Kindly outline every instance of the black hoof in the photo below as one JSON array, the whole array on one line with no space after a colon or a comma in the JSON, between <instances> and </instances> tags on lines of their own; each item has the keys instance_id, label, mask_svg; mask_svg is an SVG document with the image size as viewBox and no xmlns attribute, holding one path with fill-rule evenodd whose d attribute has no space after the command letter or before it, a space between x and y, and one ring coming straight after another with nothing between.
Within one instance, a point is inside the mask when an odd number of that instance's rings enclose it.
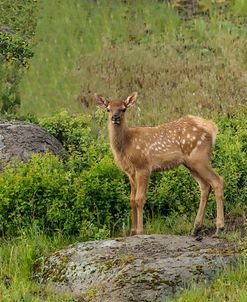
<instances>
[{"instance_id":1,"label":"black hoof","mask_svg":"<svg viewBox=\"0 0 247 302\"><path fill-rule=\"evenodd\" d=\"M130 235L131 236L137 235L136 234L136 230L131 230Z\"/></svg>"},{"instance_id":2,"label":"black hoof","mask_svg":"<svg viewBox=\"0 0 247 302\"><path fill-rule=\"evenodd\" d=\"M191 236L195 237L198 236L201 231L202 228L200 227L194 227L191 233Z\"/></svg>"}]
</instances>

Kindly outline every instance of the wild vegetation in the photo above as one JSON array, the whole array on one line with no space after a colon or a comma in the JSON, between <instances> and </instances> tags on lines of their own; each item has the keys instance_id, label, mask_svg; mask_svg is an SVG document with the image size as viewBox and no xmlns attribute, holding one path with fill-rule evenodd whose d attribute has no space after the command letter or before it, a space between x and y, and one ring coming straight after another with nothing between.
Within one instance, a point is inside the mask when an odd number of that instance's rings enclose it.
<instances>
[{"instance_id":1,"label":"wild vegetation","mask_svg":"<svg viewBox=\"0 0 247 302\"><path fill-rule=\"evenodd\" d=\"M6 235L17 235L19 228L30 226L33 222L47 233L59 230L68 235L79 234L83 238L89 236L85 230L90 230L89 226L106 234L116 235L120 230L127 232L129 228L129 183L127 178L116 166L110 151L108 139L103 132L95 134L90 127L90 122L84 117L72 117L65 112L50 118L40 119L39 123L51 133L62 141L67 153L60 159L53 155L34 155L28 163L17 163L6 168L4 173L0 174L0 204L1 232ZM246 208L247 190L247 160L246 156L247 144L247 127L246 112L236 114L230 119L226 117L218 117L217 122L221 130L217 142L212 160L214 165L225 180L225 209L226 213ZM181 168L163 173L157 173L152 176L148 194L148 198L145 211L148 218L153 219L158 216L166 217L171 215L177 217L181 216L193 217L198 207L199 191L195 182L187 170L181 166ZM216 205L214 194L211 194L207 210L207 217L214 221ZM106 122L105 118L95 116L95 122L103 127Z\"/></svg>"},{"instance_id":2,"label":"wild vegetation","mask_svg":"<svg viewBox=\"0 0 247 302\"><path fill-rule=\"evenodd\" d=\"M28 163L16 163L0 174L0 301L57 301L58 297L35 281L34 271L37 259L41 259L52 250L79 240L100 239L129 233L129 184L123 173L115 165L110 151L106 130L106 115L95 107L93 96L95 91L113 98L124 98L133 91L138 91L140 96L137 109L129 110L128 119L131 125L154 125L190 113L212 118L219 126L219 133L212 159L214 168L225 178L225 210L227 218L231 221L246 214L247 187L247 132L246 81L247 57L246 48L247 26L247 2L242 0L200 1L116 1L30 1L16 1L0 0L0 109L2 118L21 118L40 124L61 141L66 151L61 159L49 154L44 156L34 155ZM199 194L197 186L184 168L178 170L154 174L150 183L145 213L146 233L158 232L189 235L198 205ZM243 263L239 269L222 275L210 286L195 288L178 297L177 301L210 301L245 301L246 293L246 267ZM206 218L206 228L210 232L215 215L215 199L211 193ZM243 228L222 236L239 241ZM59 301L81 301L73 297L59 297Z\"/></svg>"},{"instance_id":3,"label":"wild vegetation","mask_svg":"<svg viewBox=\"0 0 247 302\"><path fill-rule=\"evenodd\" d=\"M34 55L31 47L31 40L34 34L36 24L36 20L35 16L36 12L36 2L31 0L25 1L24 0L18 1L1 0L0 3L0 114L4 115L7 113L15 113L20 106L21 100L19 88L20 79L23 73L28 67L28 60Z\"/></svg>"},{"instance_id":4,"label":"wild vegetation","mask_svg":"<svg viewBox=\"0 0 247 302\"><path fill-rule=\"evenodd\" d=\"M66 2L59 6L56 1L43 3L43 17L38 22L35 39L37 42L34 48L35 55L31 60L30 68L23 78L20 89L23 101L21 108L23 113L32 112L39 115L48 115L65 108L71 112L94 112L95 108L93 95L96 91L112 98L126 97L133 91L139 91L139 109L133 112L131 118L135 125L159 123L186 113L190 113L208 116L213 112L227 113L237 106L244 104L246 97L246 37L247 31L244 25L247 7L242 1L223 1L223 4L216 4L206 11L199 12L190 19L184 19L173 7L173 2L169 5L164 1L135 1L135 5L127 1L101 1L96 5L91 1L74 1L73 4ZM50 18L55 10L59 18ZM199 1L206 4L210 1Z\"/></svg>"}]
</instances>

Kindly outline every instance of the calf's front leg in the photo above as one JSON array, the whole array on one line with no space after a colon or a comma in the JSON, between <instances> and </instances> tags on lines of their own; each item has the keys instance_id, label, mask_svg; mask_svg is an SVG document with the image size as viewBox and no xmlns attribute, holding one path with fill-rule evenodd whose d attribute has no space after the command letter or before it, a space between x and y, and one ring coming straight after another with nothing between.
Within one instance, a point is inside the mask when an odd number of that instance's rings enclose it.
<instances>
[{"instance_id":1,"label":"calf's front leg","mask_svg":"<svg viewBox=\"0 0 247 302\"><path fill-rule=\"evenodd\" d=\"M144 170L142 171L138 171L136 174L136 199L135 197L137 216L136 214L137 219L136 226L136 234L138 235L143 234L143 209L145 204L146 198L146 192L148 187L148 183L150 174L149 171Z\"/></svg>"},{"instance_id":2,"label":"calf's front leg","mask_svg":"<svg viewBox=\"0 0 247 302\"><path fill-rule=\"evenodd\" d=\"M137 211L135 198L136 196L136 188L135 177L130 175L129 174L129 178L131 187L130 199L131 215L131 235L135 235L136 234L137 222Z\"/></svg>"}]
</instances>

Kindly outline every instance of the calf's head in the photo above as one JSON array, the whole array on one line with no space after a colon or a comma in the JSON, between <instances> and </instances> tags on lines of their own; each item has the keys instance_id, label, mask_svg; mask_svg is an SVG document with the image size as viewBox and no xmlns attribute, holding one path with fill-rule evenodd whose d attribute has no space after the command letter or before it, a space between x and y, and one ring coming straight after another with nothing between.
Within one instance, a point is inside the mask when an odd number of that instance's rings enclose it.
<instances>
[{"instance_id":1,"label":"calf's head","mask_svg":"<svg viewBox=\"0 0 247 302\"><path fill-rule=\"evenodd\" d=\"M137 92L135 92L128 96L126 100L108 100L102 96L97 94L95 94L95 98L98 106L108 111L108 116L112 123L119 126L124 118L124 115L127 108L132 106L135 104L137 97Z\"/></svg>"}]
</instances>

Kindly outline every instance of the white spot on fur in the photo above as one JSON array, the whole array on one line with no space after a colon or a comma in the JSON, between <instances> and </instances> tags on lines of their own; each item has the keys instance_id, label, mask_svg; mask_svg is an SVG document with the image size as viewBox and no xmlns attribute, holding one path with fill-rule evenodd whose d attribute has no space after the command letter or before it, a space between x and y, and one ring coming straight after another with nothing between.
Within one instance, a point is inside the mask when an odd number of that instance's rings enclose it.
<instances>
[{"instance_id":1,"label":"white spot on fur","mask_svg":"<svg viewBox=\"0 0 247 302\"><path fill-rule=\"evenodd\" d=\"M187 137L188 138L190 138L190 134L188 132Z\"/></svg>"},{"instance_id":2,"label":"white spot on fur","mask_svg":"<svg viewBox=\"0 0 247 302\"><path fill-rule=\"evenodd\" d=\"M185 144L185 139L183 139L182 142L182 144Z\"/></svg>"},{"instance_id":3,"label":"white spot on fur","mask_svg":"<svg viewBox=\"0 0 247 302\"><path fill-rule=\"evenodd\" d=\"M141 148L138 144L136 147L137 150L140 150Z\"/></svg>"},{"instance_id":4,"label":"white spot on fur","mask_svg":"<svg viewBox=\"0 0 247 302\"><path fill-rule=\"evenodd\" d=\"M194 126L192 130L194 131L196 131L199 130L195 127Z\"/></svg>"},{"instance_id":5,"label":"white spot on fur","mask_svg":"<svg viewBox=\"0 0 247 302\"><path fill-rule=\"evenodd\" d=\"M201 145L202 143L203 142L199 140L197 143L197 145Z\"/></svg>"}]
</instances>

